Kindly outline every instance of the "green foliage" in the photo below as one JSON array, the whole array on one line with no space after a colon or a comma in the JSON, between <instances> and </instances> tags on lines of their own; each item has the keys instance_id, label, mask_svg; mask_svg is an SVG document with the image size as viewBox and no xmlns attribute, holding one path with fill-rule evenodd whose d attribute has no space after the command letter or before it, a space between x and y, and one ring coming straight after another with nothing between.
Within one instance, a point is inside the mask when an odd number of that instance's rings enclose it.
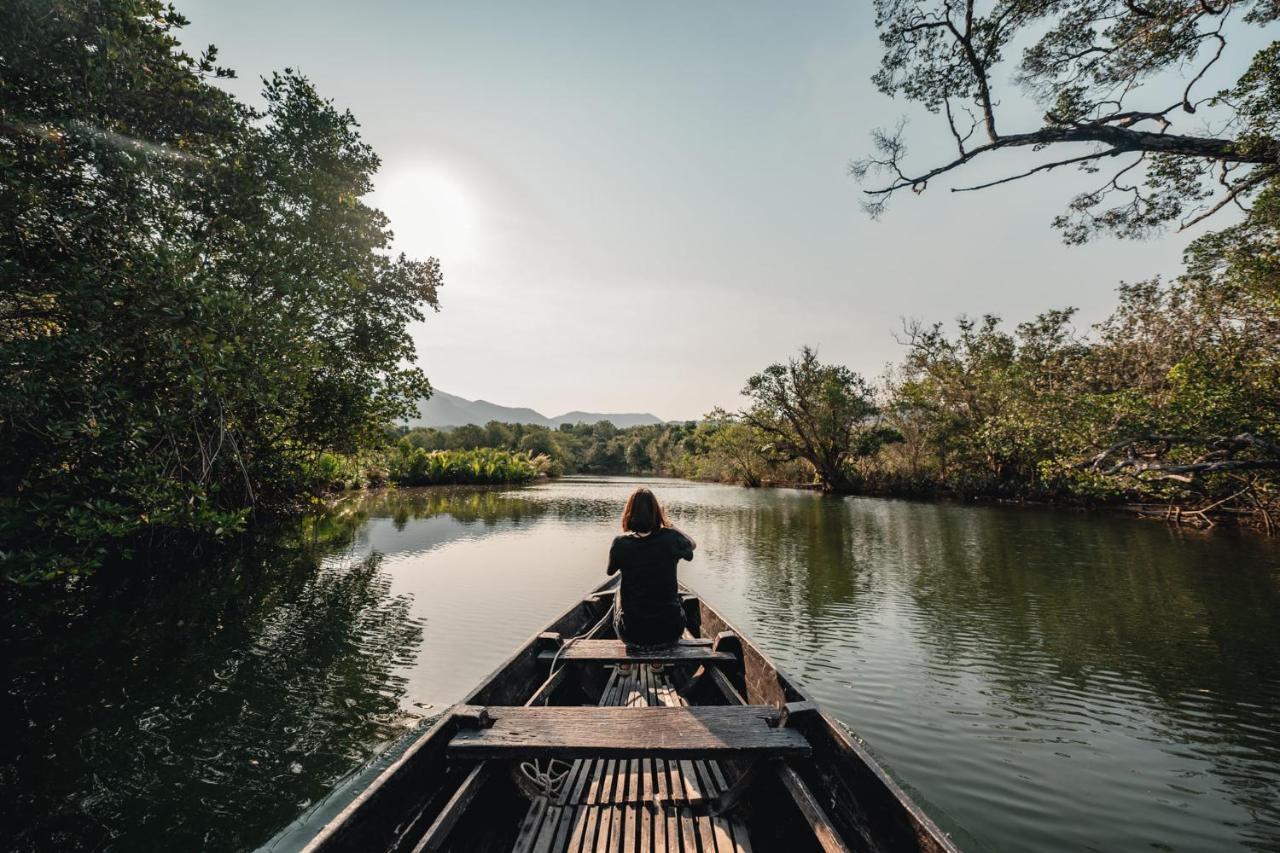
<instances>
[{"instance_id":1,"label":"green foliage","mask_svg":"<svg viewBox=\"0 0 1280 853\"><path fill-rule=\"evenodd\" d=\"M536 456L493 448L479 448L468 450L440 450L428 451L402 440L389 462L390 479L398 485L415 486L450 484L472 484L476 485L522 483L531 481L541 474L545 474L551 461L545 456Z\"/></svg>"},{"instance_id":2,"label":"green foliage","mask_svg":"<svg viewBox=\"0 0 1280 853\"><path fill-rule=\"evenodd\" d=\"M748 485L771 483L806 484L814 480L811 467L783 460L764 450L768 440L736 417L717 409L700 422L678 422L618 429L611 424L566 424L554 429L528 424L489 425L479 428L455 428L447 431L424 427L406 432L399 441L402 455L407 447L433 451L450 450L460 452L489 448L542 460L539 472L551 476L571 474L669 476ZM505 436L506 444L489 444Z\"/></svg>"},{"instance_id":3,"label":"green foliage","mask_svg":"<svg viewBox=\"0 0 1280 853\"><path fill-rule=\"evenodd\" d=\"M21 0L0 6L0 359L6 374L0 389L0 528L6 575L24 579L91 569L108 552L146 535L224 536L241 528L250 513L288 506L320 480L338 476L321 452L354 453L381 442L385 424L406 414L430 386L416 367L408 325L436 302L439 265L390 256L387 218L363 203L379 160L358 134L354 118L320 97L306 79L288 70L264 81L262 112L241 104L212 82L231 73L216 66L212 47L197 59L184 52L175 35L186 22L172 7L150 0L104 0L72 4Z\"/></svg>"},{"instance_id":4,"label":"green foliage","mask_svg":"<svg viewBox=\"0 0 1280 853\"><path fill-rule=\"evenodd\" d=\"M1084 350L1070 330L1071 311L1054 311L1019 327L1013 336L1000 330L998 317L988 315L977 321L961 317L958 336L949 338L940 324L908 327L908 354L897 381L890 383L889 420L911 444L912 474L918 474L922 445L944 480L960 469L971 483L976 476L988 480L987 490L999 491L1005 483L1036 482L1039 461L1057 446L1062 427L1057 411L1067 382Z\"/></svg>"},{"instance_id":5,"label":"green foliage","mask_svg":"<svg viewBox=\"0 0 1280 853\"><path fill-rule=\"evenodd\" d=\"M1150 281L1121 287L1119 306L1087 342L1073 333L1069 311L1050 312L1009 334L1000 330L997 318L960 322L958 336L950 337L938 326L910 328L907 360L889 384L889 417L906 439L881 456L873 473L885 483L974 495L1020 498L1141 501L1236 510L1256 515L1269 528L1280 492L1280 315L1266 288L1231 286L1245 272L1228 262L1200 268L1172 282ZM1193 259L1221 245L1216 236L1191 251Z\"/></svg>"},{"instance_id":6,"label":"green foliage","mask_svg":"<svg viewBox=\"0 0 1280 853\"><path fill-rule=\"evenodd\" d=\"M852 166L855 176L882 175L884 183L868 188L868 211L880 215L893 194L908 189L917 193L951 172L1017 147L1056 152L1000 177L985 179L962 189L981 189L1061 168L1078 168L1088 176L1106 170L1106 178L1091 178L1054 223L1068 243L1081 243L1103 233L1132 238L1148 237L1171 224L1187 224L1243 204L1280 178L1280 43L1259 49L1232 87L1216 93L1202 88L1234 58L1235 42L1255 40L1253 28L1273 25L1280 13L1275 0L1230 0L1221 3L1135 2L1131 0L997 0L987 3L951 0L874 0L877 30L884 49L873 81L883 93L913 102L932 114L952 153L950 159L927 167L906 164L905 120L894 130L872 132L873 154ZM1019 89L1029 102L1018 103Z\"/></svg>"},{"instance_id":7,"label":"green foliage","mask_svg":"<svg viewBox=\"0 0 1280 853\"><path fill-rule=\"evenodd\" d=\"M803 460L811 464L822 486L830 491L849 491L852 487L850 469L857 460L874 454L886 443L896 440L896 434L881 423L873 389L862 377L845 367L820 363L814 350L804 346L799 356L785 364L778 363L749 378L742 394L750 399L752 405L743 415L744 422L767 439L772 453L786 460Z\"/></svg>"}]
</instances>

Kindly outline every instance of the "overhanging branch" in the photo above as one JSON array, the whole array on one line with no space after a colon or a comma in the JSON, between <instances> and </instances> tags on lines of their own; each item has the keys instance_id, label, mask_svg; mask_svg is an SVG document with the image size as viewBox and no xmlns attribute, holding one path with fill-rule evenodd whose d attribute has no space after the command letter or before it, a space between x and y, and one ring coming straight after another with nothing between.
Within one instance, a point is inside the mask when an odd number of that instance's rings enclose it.
<instances>
[{"instance_id":1,"label":"overhanging branch","mask_svg":"<svg viewBox=\"0 0 1280 853\"><path fill-rule=\"evenodd\" d=\"M918 176L906 176L884 187L866 190L867 195L884 196L900 189L923 190L930 180L955 169L983 154L999 149L1076 142L1104 144L1108 148L1077 160L1094 159L1134 152L1155 153L1253 165L1280 165L1280 144L1271 139L1242 146L1237 140L1151 132L1109 124L1092 123L1063 127L1047 127L1036 131L997 137L995 141L969 149L965 154ZM1053 164L1046 164L1045 169L1073 161L1063 161ZM888 166L889 162L876 161L872 165Z\"/></svg>"}]
</instances>

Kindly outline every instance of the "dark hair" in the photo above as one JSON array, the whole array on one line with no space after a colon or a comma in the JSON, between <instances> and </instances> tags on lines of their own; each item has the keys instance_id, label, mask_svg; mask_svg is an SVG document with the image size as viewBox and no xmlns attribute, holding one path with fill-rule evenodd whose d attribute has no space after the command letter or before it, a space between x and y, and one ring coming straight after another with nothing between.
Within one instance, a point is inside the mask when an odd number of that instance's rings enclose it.
<instances>
[{"instance_id":1,"label":"dark hair","mask_svg":"<svg viewBox=\"0 0 1280 853\"><path fill-rule=\"evenodd\" d=\"M627 500L622 516L622 529L627 532L644 533L652 533L670 525L663 509L654 495L649 489L641 487L635 490Z\"/></svg>"}]
</instances>

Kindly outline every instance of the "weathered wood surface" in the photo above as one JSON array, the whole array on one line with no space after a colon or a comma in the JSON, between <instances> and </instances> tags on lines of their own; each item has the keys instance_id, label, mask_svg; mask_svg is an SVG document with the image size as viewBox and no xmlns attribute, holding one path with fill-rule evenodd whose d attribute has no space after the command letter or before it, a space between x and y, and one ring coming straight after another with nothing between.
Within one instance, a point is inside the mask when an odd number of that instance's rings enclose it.
<instances>
[{"instance_id":1,"label":"weathered wood surface","mask_svg":"<svg viewBox=\"0 0 1280 853\"><path fill-rule=\"evenodd\" d=\"M667 761L660 759L611 759L601 758L575 760L560 792L543 806L530 806L515 853L578 853L607 850L622 853L681 853L682 838L702 844L701 853L750 853L751 848L746 826L730 817L708 815L703 797L713 797L728 787L720 765L714 761ZM614 668L600 699L599 705L635 707L685 704L666 676L640 664L625 675ZM683 781L685 765L699 778L703 790L693 797ZM700 853L695 846L688 853Z\"/></svg>"},{"instance_id":2,"label":"weathered wood surface","mask_svg":"<svg viewBox=\"0 0 1280 853\"><path fill-rule=\"evenodd\" d=\"M567 680L567 671L563 669L557 669L539 686L524 704L529 705L535 705L546 704L555 691Z\"/></svg>"},{"instance_id":3,"label":"weathered wood surface","mask_svg":"<svg viewBox=\"0 0 1280 853\"><path fill-rule=\"evenodd\" d=\"M678 756L636 760L639 776L633 775L631 757L614 755L598 761L578 760L574 789L587 791L593 799L546 802L535 816L528 838L534 850L581 851L635 846L683 853L706 847L708 834L717 853L750 849L744 828L730 817L707 816L705 800L726 788L718 762ZM841 841L855 849L956 853L957 848L875 763L858 741L825 712L802 714L791 725L812 744L812 759L794 764L796 774ZM423 838L424 829L464 802L480 785L464 783L455 758L444 760L459 721L447 714L318 835L306 849L312 853L361 850L407 853ZM708 666L703 682L732 701L736 697L761 706L804 701L809 698L745 637L735 649L732 636L722 638L720 651L740 652L745 668ZM558 678L537 689L547 674L543 653L553 638L531 639L463 701L472 706L509 706L525 702L535 691L547 696L560 684ZM616 580L597 589L597 601L580 601L547 628L549 632L568 638L597 623ZM734 629L715 610L686 595L691 633L712 638ZM616 690L644 698L645 705L684 701L651 672ZM622 785L624 802L609 802ZM472 810L485 804L483 794L472 805ZM633 798L633 790L646 796L644 802ZM651 788L660 805L648 798ZM722 827L730 834L725 845Z\"/></svg>"},{"instance_id":4,"label":"weathered wood surface","mask_svg":"<svg viewBox=\"0 0 1280 853\"><path fill-rule=\"evenodd\" d=\"M763 706L677 707L489 707L485 709L493 721L490 727L458 730L448 747L450 755L460 758L493 758L515 759L549 757L672 758L745 757L759 755L806 756L811 750L803 735L793 729L770 726L777 710ZM470 715L473 707L457 709L460 714Z\"/></svg>"},{"instance_id":5,"label":"weathered wood surface","mask_svg":"<svg viewBox=\"0 0 1280 853\"><path fill-rule=\"evenodd\" d=\"M583 663L652 663L701 664L708 663L731 664L737 659L730 653L713 651L707 641L697 640L682 640L671 648L643 650L628 646L620 640L580 640L569 645L561 651L545 650L539 653L539 659L546 662L553 661Z\"/></svg>"},{"instance_id":6,"label":"weathered wood surface","mask_svg":"<svg viewBox=\"0 0 1280 853\"><path fill-rule=\"evenodd\" d=\"M453 790L445 789L447 764L444 751L458 725L452 715L446 713L397 760L306 845L302 853L344 853L367 850L409 849L413 842L404 840L414 826L426 827L453 794Z\"/></svg>"}]
</instances>

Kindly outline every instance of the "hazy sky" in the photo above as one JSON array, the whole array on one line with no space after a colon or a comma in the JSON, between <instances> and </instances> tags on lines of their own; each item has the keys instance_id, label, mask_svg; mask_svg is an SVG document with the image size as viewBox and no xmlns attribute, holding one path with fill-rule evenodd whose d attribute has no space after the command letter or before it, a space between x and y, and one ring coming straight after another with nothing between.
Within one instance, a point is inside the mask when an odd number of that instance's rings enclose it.
<instances>
[{"instance_id":1,"label":"hazy sky","mask_svg":"<svg viewBox=\"0 0 1280 853\"><path fill-rule=\"evenodd\" d=\"M555 413L566 410L649 411L668 419L696 417L718 404L736 409L745 377L807 345L874 378L903 352L894 337L905 317L948 321L960 314L998 313L1013 324L1050 307L1076 306L1083 327L1110 312L1116 283L1176 271L1188 234L1142 243L1106 240L1080 248L1065 248L1048 223L1086 178L1068 171L979 193L952 194L940 183L919 197L897 197L883 221L873 222L859 210L860 187L846 173L848 162L869 151L869 132L910 113L912 154L945 156L952 144L943 125L879 94L869 81L880 56L869 3L465 3L178 0L193 24L182 37L193 50L213 41L241 78L230 87L255 103L259 76L290 65L312 78L321 93L354 112L383 163L372 202L390 214L398 246L412 255L440 257L445 277L440 311L415 330L421 363L435 386L456 394ZM962 172L965 183L1009 172L1031 155L1018 154ZM1011 111L1003 129L1019 129ZM1007 105L1020 99L1006 84Z\"/></svg>"}]
</instances>

